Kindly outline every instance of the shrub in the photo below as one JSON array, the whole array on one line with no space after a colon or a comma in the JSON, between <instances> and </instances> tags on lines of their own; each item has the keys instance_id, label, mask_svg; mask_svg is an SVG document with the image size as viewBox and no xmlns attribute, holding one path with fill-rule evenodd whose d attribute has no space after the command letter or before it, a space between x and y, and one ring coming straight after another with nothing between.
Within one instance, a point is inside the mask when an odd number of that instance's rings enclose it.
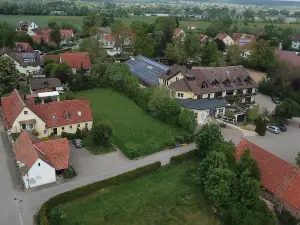
<instances>
[{"instance_id":1,"label":"shrub","mask_svg":"<svg viewBox=\"0 0 300 225\"><path fill-rule=\"evenodd\" d=\"M183 137L185 143L189 143L194 142L195 136L194 134L184 134Z\"/></svg>"},{"instance_id":2,"label":"shrub","mask_svg":"<svg viewBox=\"0 0 300 225\"><path fill-rule=\"evenodd\" d=\"M64 179L69 179L75 177L77 174L75 170L71 165L69 168L65 169L62 175L63 175Z\"/></svg>"},{"instance_id":3,"label":"shrub","mask_svg":"<svg viewBox=\"0 0 300 225\"><path fill-rule=\"evenodd\" d=\"M184 137L180 136L175 136L174 138L176 143L181 144L185 143L185 141Z\"/></svg>"},{"instance_id":4,"label":"shrub","mask_svg":"<svg viewBox=\"0 0 300 225\"><path fill-rule=\"evenodd\" d=\"M184 153L176 156L172 156L170 160L171 163L180 162L181 162L188 158L194 157L198 154L197 153L196 149L188 152L186 152Z\"/></svg>"},{"instance_id":5,"label":"shrub","mask_svg":"<svg viewBox=\"0 0 300 225\"><path fill-rule=\"evenodd\" d=\"M140 156L139 150L140 144L139 144L132 142L126 142L124 146L125 147L126 155L131 159L132 159L136 158Z\"/></svg>"},{"instance_id":6,"label":"shrub","mask_svg":"<svg viewBox=\"0 0 300 225\"><path fill-rule=\"evenodd\" d=\"M194 132L196 128L197 124L196 123L195 116L193 111L187 109L183 109L180 114L179 116L179 120L178 121L180 126L188 132Z\"/></svg>"},{"instance_id":7,"label":"shrub","mask_svg":"<svg viewBox=\"0 0 300 225\"><path fill-rule=\"evenodd\" d=\"M62 138L67 138L69 140L76 139L77 138L77 134L72 133L62 132L61 135Z\"/></svg>"},{"instance_id":8,"label":"shrub","mask_svg":"<svg viewBox=\"0 0 300 225\"><path fill-rule=\"evenodd\" d=\"M82 138L82 131L78 128L77 127L76 134L76 138Z\"/></svg>"},{"instance_id":9,"label":"shrub","mask_svg":"<svg viewBox=\"0 0 300 225\"><path fill-rule=\"evenodd\" d=\"M113 134L113 131L110 125L103 123L97 123L99 124L95 124L92 130L92 139L94 143L105 147L110 145L111 143L112 138Z\"/></svg>"},{"instance_id":10,"label":"shrub","mask_svg":"<svg viewBox=\"0 0 300 225\"><path fill-rule=\"evenodd\" d=\"M176 143L175 139L173 138L175 137L170 137L166 139L164 143L164 146L170 148L171 148L175 147Z\"/></svg>"},{"instance_id":11,"label":"shrub","mask_svg":"<svg viewBox=\"0 0 300 225\"><path fill-rule=\"evenodd\" d=\"M38 135L39 137L39 133L37 131L33 130L32 133L33 135L37 137Z\"/></svg>"},{"instance_id":12,"label":"shrub","mask_svg":"<svg viewBox=\"0 0 300 225\"><path fill-rule=\"evenodd\" d=\"M48 213L55 207L60 204L66 203L66 202L74 200L75 198L79 198L90 194L98 190L109 186L118 184L122 182L134 179L139 177L145 174L147 174L160 168L161 164L158 160L157 162L138 168L135 170L127 172L111 178L83 186L63 193L55 196L51 198L47 201L43 203L39 211L39 217L40 225L50 225L48 218Z\"/></svg>"},{"instance_id":13,"label":"shrub","mask_svg":"<svg viewBox=\"0 0 300 225\"><path fill-rule=\"evenodd\" d=\"M259 134L257 135L264 136L265 136L266 130L266 123L264 119L261 116L257 119L256 124L255 132Z\"/></svg>"}]
</instances>

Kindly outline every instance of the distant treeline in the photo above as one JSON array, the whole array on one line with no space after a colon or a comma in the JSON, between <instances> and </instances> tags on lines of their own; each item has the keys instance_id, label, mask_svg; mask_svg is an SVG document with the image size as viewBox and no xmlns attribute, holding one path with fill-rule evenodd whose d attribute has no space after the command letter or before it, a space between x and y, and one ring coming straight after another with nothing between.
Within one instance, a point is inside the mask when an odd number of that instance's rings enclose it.
<instances>
[{"instance_id":1,"label":"distant treeline","mask_svg":"<svg viewBox=\"0 0 300 225\"><path fill-rule=\"evenodd\" d=\"M72 2L55 1L53 2L41 2L35 1L37 2L30 2L10 3L8 2L0 3L0 14L11 15L48 15L55 14L59 15L78 16L86 16L90 11L90 9L86 6L79 7L77 6Z\"/></svg>"},{"instance_id":2,"label":"distant treeline","mask_svg":"<svg viewBox=\"0 0 300 225\"><path fill-rule=\"evenodd\" d=\"M277 1L273 0L232 0L229 2L236 4L245 4L262 5L279 6L300 6L300 2L291 1L287 0L275 0Z\"/></svg>"}]
</instances>

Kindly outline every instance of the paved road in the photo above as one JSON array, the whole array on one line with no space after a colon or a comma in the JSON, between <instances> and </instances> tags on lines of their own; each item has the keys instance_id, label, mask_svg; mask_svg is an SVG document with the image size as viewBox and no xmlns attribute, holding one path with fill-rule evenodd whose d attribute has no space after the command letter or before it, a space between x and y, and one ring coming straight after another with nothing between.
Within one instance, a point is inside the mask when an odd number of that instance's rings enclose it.
<instances>
[{"instance_id":1,"label":"paved road","mask_svg":"<svg viewBox=\"0 0 300 225\"><path fill-rule=\"evenodd\" d=\"M137 168L160 160L163 166L169 163L171 157L177 155L193 150L196 146L192 144L170 150L166 150L137 160L121 160L119 164L114 164L114 167L109 167L101 171L95 171L75 178L65 183L57 185L51 185L47 187L27 192L22 191L20 187L20 182L11 179L19 179L13 159L10 145L4 146L4 143L9 143L2 124L0 120L0 129L1 133L0 142L0 175L1 179L0 188L0 207L1 211L0 218L0 225L33 225L33 216L40 208L41 204L53 196L78 187L91 183L112 177ZM237 144L241 137L239 132L226 127L222 132L225 137L225 140L232 140ZM117 157L113 154L109 154L100 160L111 160L111 157Z\"/></svg>"}]
</instances>

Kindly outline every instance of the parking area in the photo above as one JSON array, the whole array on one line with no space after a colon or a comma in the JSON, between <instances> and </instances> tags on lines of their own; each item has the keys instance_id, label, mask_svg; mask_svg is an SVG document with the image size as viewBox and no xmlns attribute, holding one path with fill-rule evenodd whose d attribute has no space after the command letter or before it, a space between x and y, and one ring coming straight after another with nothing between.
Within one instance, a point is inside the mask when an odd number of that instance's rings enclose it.
<instances>
[{"instance_id":1,"label":"parking area","mask_svg":"<svg viewBox=\"0 0 300 225\"><path fill-rule=\"evenodd\" d=\"M70 163L75 169L78 175L77 174L78 177L85 176L89 176L95 174L114 168L124 164L129 161L123 154L122 152L118 151L113 152L111 153L100 155L94 155L84 148L76 148L70 141Z\"/></svg>"},{"instance_id":2,"label":"parking area","mask_svg":"<svg viewBox=\"0 0 300 225\"><path fill-rule=\"evenodd\" d=\"M300 118L296 118L294 119L289 121L289 125L288 123L287 128L288 129L286 132L282 132L279 134L274 134L268 131L267 131L265 136L264 137L258 136L249 137L245 137L246 139L259 146L272 153L282 159L291 163L295 164L295 159L297 155L297 152L300 151L300 127L299 129Z\"/></svg>"}]
</instances>

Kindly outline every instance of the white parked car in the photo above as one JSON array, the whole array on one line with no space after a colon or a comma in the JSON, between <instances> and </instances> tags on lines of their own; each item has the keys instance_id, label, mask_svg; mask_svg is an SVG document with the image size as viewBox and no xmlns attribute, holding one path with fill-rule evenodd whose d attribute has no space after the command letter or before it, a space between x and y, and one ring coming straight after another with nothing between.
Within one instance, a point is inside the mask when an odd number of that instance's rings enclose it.
<instances>
[{"instance_id":1,"label":"white parked car","mask_svg":"<svg viewBox=\"0 0 300 225\"><path fill-rule=\"evenodd\" d=\"M279 134L280 133L280 129L278 127L274 126L267 126L266 129L271 132L275 134Z\"/></svg>"}]
</instances>

